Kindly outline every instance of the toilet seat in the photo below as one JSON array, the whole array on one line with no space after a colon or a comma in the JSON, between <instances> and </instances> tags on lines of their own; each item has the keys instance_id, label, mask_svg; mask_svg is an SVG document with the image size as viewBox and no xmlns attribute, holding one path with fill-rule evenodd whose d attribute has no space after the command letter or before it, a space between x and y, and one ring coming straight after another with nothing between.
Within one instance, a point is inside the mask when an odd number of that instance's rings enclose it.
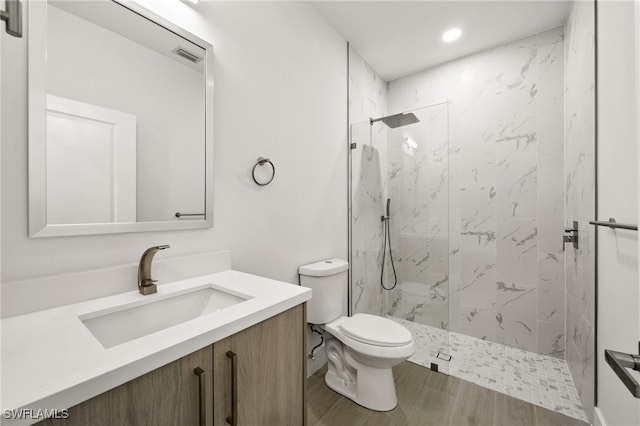
<instances>
[{"instance_id":1,"label":"toilet seat","mask_svg":"<svg viewBox=\"0 0 640 426\"><path fill-rule=\"evenodd\" d=\"M344 320L339 327L342 332L351 339L367 344L386 347L396 347L408 345L412 342L413 338L410 332L404 327L386 318L368 314L363 314L359 313Z\"/></svg>"},{"instance_id":2,"label":"toilet seat","mask_svg":"<svg viewBox=\"0 0 640 426\"><path fill-rule=\"evenodd\" d=\"M393 358L404 357L405 359L411 356L415 353L415 343L412 336L408 343L400 346L384 346L376 344L366 343L355 339L343 332L342 323L350 319L347 317L340 317L335 320L322 326L324 330L330 333L344 344L351 349L368 356L383 358Z\"/></svg>"}]
</instances>

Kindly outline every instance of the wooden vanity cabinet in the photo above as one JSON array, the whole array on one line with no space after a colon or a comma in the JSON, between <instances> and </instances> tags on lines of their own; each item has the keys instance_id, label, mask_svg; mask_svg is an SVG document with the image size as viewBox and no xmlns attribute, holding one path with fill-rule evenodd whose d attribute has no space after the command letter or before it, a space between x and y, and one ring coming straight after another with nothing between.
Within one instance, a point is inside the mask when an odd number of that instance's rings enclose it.
<instances>
[{"instance_id":1,"label":"wooden vanity cabinet","mask_svg":"<svg viewBox=\"0 0 640 426\"><path fill-rule=\"evenodd\" d=\"M298 426L306 424L306 370L305 347L306 305L302 304L231 336L214 344L214 425L219 426L230 424L240 426Z\"/></svg>"},{"instance_id":2,"label":"wooden vanity cabinet","mask_svg":"<svg viewBox=\"0 0 640 426\"><path fill-rule=\"evenodd\" d=\"M146 374L70 408L68 419L48 419L37 423L41 426L188 426L212 425L219 426L230 424L236 426L295 426L306 425L306 362L305 355L306 305L302 304ZM201 423L201 407L204 407L205 421ZM201 369L204 374L198 377L195 369ZM202 395L200 379L204 381Z\"/></svg>"},{"instance_id":3,"label":"wooden vanity cabinet","mask_svg":"<svg viewBox=\"0 0 640 426\"><path fill-rule=\"evenodd\" d=\"M116 426L153 426L200 425L201 405L204 403L205 425L212 425L213 406L212 401L212 347L208 346L86 401L70 408L68 419L47 419L37 424L43 426ZM200 396L200 380L204 380L204 396ZM204 374L200 377L195 371L199 367Z\"/></svg>"}]
</instances>

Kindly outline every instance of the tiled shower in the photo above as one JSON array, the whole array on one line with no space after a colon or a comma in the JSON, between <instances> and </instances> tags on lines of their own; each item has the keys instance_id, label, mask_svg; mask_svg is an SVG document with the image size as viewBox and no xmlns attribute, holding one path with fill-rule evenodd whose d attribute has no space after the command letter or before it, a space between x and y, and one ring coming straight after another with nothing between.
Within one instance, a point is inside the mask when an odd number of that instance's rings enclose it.
<instances>
[{"instance_id":1,"label":"tiled shower","mask_svg":"<svg viewBox=\"0 0 640 426\"><path fill-rule=\"evenodd\" d=\"M575 2L566 24L431 68L413 75L384 83L354 49L350 49L350 95L351 153L351 313L368 312L397 318L414 331L417 326L427 326L431 358L422 363L436 362L442 371L465 369L434 357L438 352L455 353L454 341L497 343L521 352L525 358L553 365L557 358L564 369L555 376L573 378L577 390L568 389L564 413L582 418L574 405L593 406L593 361L589 354L593 336L593 237L585 231L580 251L561 244L565 225L576 219L586 230L593 211L593 141L593 133L576 135L576 129L593 129L593 73L593 5L589 2ZM398 285L388 293L380 287L383 235L381 220L387 198L391 199L390 235ZM368 119L410 110L421 122L391 130L380 122L370 125ZM383 278L387 288L397 282L387 256Z\"/></svg>"},{"instance_id":2,"label":"tiled shower","mask_svg":"<svg viewBox=\"0 0 640 426\"><path fill-rule=\"evenodd\" d=\"M425 158L424 170L437 175L429 180L425 207L403 204L395 225L400 227L395 245L403 256L400 269L407 278L400 282L415 282L417 270L428 271L431 276L417 279L431 288L448 275L447 293L430 291L419 294L411 288L401 288L390 296L389 314L403 318L410 312L421 315L447 296L451 312L436 308L439 315L425 318L427 324L476 337L539 353L562 356L564 351L563 267L562 237L563 233L563 27L517 41L390 83L388 95L391 110L410 110L421 104L429 105L446 98L448 107L436 106L444 117L450 109L448 146L439 144ZM391 172L389 182L392 200L395 187L404 187L403 193L421 192L420 183ZM394 155L396 142L390 137L388 150L391 165L407 157ZM414 229L423 211L429 212L427 229ZM415 241L423 241L426 235L427 245L416 245ZM425 304L416 312L412 304Z\"/></svg>"}]
</instances>

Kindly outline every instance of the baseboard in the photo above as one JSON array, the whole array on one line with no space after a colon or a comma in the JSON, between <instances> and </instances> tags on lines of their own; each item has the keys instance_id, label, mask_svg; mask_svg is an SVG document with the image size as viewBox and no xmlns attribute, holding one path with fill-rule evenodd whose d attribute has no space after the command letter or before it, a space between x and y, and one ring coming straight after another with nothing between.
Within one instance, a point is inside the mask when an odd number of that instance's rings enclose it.
<instances>
[{"instance_id":1,"label":"baseboard","mask_svg":"<svg viewBox=\"0 0 640 426\"><path fill-rule=\"evenodd\" d=\"M600 409L597 407L595 407L594 412L594 426L607 426L607 424Z\"/></svg>"}]
</instances>

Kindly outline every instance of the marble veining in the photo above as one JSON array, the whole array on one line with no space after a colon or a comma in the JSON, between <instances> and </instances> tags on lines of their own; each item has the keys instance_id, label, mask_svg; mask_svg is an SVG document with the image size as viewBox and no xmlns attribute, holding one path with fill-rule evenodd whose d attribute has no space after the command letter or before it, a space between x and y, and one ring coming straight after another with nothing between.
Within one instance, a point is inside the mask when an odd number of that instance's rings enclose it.
<instances>
[{"instance_id":1,"label":"marble veining","mask_svg":"<svg viewBox=\"0 0 640 426\"><path fill-rule=\"evenodd\" d=\"M448 328L449 278L448 251L449 245L448 185L449 181L448 104L443 103L414 111L420 122L388 133L388 156L393 172L387 175L389 196L391 200L391 243L397 265L398 287L388 294L388 309L392 309L404 318L444 328Z\"/></svg>"},{"instance_id":2,"label":"marble veining","mask_svg":"<svg viewBox=\"0 0 640 426\"><path fill-rule=\"evenodd\" d=\"M595 91L595 71L594 5L592 1L573 3L567 23L565 65L566 80L565 93L565 135L564 139L565 161L565 204L567 224L577 220L579 231L579 250L567 244L565 254L566 264L565 268L566 284L565 294L566 304L566 359L577 386L583 405L591 408L587 410L588 420L593 421L595 358L595 292L594 245L595 229L587 223L595 214ZM554 314L563 307L550 305L545 315ZM557 272L549 270L554 265L550 258L546 258L549 276Z\"/></svg>"},{"instance_id":3,"label":"marble veining","mask_svg":"<svg viewBox=\"0 0 640 426\"><path fill-rule=\"evenodd\" d=\"M392 215L392 243L400 268L398 288L386 296L388 314L526 350L561 358L565 357L564 262L560 241L564 223L563 135L564 69L564 27L559 27L405 77L388 83L388 112L411 111L425 115L425 122L388 133L387 145L389 165L387 175L389 195L395 208ZM446 278L447 295L430 291L436 273ZM439 125L439 117L448 117Z\"/></svg>"},{"instance_id":4,"label":"marble veining","mask_svg":"<svg viewBox=\"0 0 640 426\"><path fill-rule=\"evenodd\" d=\"M370 127L368 119L384 116L387 109L387 91L386 84L362 58L357 51L349 46L349 91L350 143L355 143L358 148L349 150L350 160L350 182L351 200L349 213L351 222L350 239L351 309L353 313L367 313L380 315L384 313L383 293L379 284L382 267L381 247L383 239L380 217L383 212L387 189L387 131L381 126Z\"/></svg>"},{"instance_id":5,"label":"marble veining","mask_svg":"<svg viewBox=\"0 0 640 426\"><path fill-rule=\"evenodd\" d=\"M587 222L593 211L593 152L580 146L579 141L593 137L593 60L592 2L575 2L566 27L558 27L385 84L352 48L350 54L350 92L351 142L357 142L359 148L351 151L352 311L386 314L399 318L411 327L429 326L445 334L426 337L430 351L445 347L464 334L491 353L530 354L521 359L535 360L534 353L540 354L541 363L551 369L569 366L590 420L593 403L593 348L594 328L593 271L594 235ZM553 394L558 377L514 373L514 365L530 365L522 361L507 362L503 367L487 367L488 381L510 393L572 416L584 419L584 412L575 407L575 395ZM380 221L388 197L391 201L391 245L398 285L389 292L381 289L383 227ZM409 110L419 115L420 123L391 131L381 123L369 127L366 119ZM561 243L566 213L567 222L576 218L581 222L580 250L564 250ZM395 278L387 254L382 280L389 285ZM530 382L545 381L551 401L539 390L527 390ZM503 377L509 369L518 380ZM459 374L473 373L458 367Z\"/></svg>"}]
</instances>

